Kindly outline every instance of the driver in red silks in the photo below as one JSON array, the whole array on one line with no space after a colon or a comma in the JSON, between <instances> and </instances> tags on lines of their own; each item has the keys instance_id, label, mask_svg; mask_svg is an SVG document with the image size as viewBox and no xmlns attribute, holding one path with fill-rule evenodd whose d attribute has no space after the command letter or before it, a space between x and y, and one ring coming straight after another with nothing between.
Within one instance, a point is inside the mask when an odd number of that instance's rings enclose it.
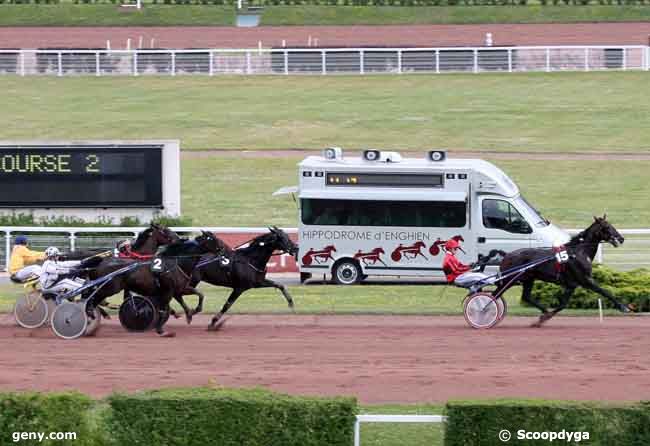
<instances>
[{"instance_id":1,"label":"driver in red silks","mask_svg":"<svg viewBox=\"0 0 650 446\"><path fill-rule=\"evenodd\" d=\"M453 283L457 277L471 270L471 267L460 262L456 257L456 252L460 249L460 245L458 241L450 238L445 244L446 255L445 255L442 266L448 283Z\"/></svg>"}]
</instances>

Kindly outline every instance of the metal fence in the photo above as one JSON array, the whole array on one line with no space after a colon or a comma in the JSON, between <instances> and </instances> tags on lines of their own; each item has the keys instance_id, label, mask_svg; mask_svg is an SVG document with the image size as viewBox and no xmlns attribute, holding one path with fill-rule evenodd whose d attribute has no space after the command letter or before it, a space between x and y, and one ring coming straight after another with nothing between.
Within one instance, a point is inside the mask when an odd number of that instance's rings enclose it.
<instances>
[{"instance_id":1,"label":"metal fence","mask_svg":"<svg viewBox=\"0 0 650 446\"><path fill-rule=\"evenodd\" d=\"M0 227L0 234L5 236L5 244L0 243L0 270L6 271L14 239L18 235L28 235L30 240L30 247L35 250L43 251L49 246L56 246L64 250L89 249L111 249L115 247L117 242L126 238L133 237L144 228L135 227L97 228L80 227L76 228L48 227ZM628 270L643 267L650 267L650 229L625 229L619 231L625 238L625 243L616 249L606 244L601 244L595 261L622 270ZM266 232L268 228L258 227L245 228L235 227L174 227L173 230L182 235L186 235L206 230L221 234L257 234ZM297 228L283 228L288 234L297 234ZM570 229L568 233L577 234L580 230Z\"/></svg>"},{"instance_id":2,"label":"metal fence","mask_svg":"<svg viewBox=\"0 0 650 446\"><path fill-rule=\"evenodd\" d=\"M354 428L354 446L361 446L361 423L443 423L447 421L447 417L440 415L391 415L369 414L356 415L356 418Z\"/></svg>"},{"instance_id":3,"label":"metal fence","mask_svg":"<svg viewBox=\"0 0 650 446\"><path fill-rule=\"evenodd\" d=\"M110 76L115 75L238 75L351 74L382 74L432 73L535 72L616 70L649 70L650 46L550 46L545 47L465 47L443 48L313 48L158 50L145 49L125 50L0 50L0 74L25 76L34 75L68 76L77 75Z\"/></svg>"}]
</instances>

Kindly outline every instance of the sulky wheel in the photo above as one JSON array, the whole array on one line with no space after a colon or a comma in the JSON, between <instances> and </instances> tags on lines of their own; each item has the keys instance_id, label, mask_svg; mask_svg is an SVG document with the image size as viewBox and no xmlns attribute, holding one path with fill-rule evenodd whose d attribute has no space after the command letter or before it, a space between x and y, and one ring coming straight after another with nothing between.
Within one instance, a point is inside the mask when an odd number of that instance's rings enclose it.
<instances>
[{"instance_id":1,"label":"sulky wheel","mask_svg":"<svg viewBox=\"0 0 650 446\"><path fill-rule=\"evenodd\" d=\"M130 294L119 307L119 319L122 326L128 330L140 332L151 329L156 323L158 315L158 310L152 301L147 297L134 294Z\"/></svg>"},{"instance_id":2,"label":"sulky wheel","mask_svg":"<svg viewBox=\"0 0 650 446\"><path fill-rule=\"evenodd\" d=\"M36 290L34 290L17 299L14 309L14 314L16 322L22 327L30 329L37 328L46 323L49 313L49 309L45 299L43 299L40 292Z\"/></svg>"},{"instance_id":3,"label":"sulky wheel","mask_svg":"<svg viewBox=\"0 0 650 446\"><path fill-rule=\"evenodd\" d=\"M88 322L85 334L85 336L94 336L100 327L101 323L101 313L98 308L94 308L92 312L92 317L88 314Z\"/></svg>"},{"instance_id":4,"label":"sulky wheel","mask_svg":"<svg viewBox=\"0 0 650 446\"><path fill-rule=\"evenodd\" d=\"M52 316L51 323L52 328L56 335L64 339L75 339L85 334L88 326L88 318L86 312L86 302L64 302L57 306Z\"/></svg>"},{"instance_id":5,"label":"sulky wheel","mask_svg":"<svg viewBox=\"0 0 650 446\"><path fill-rule=\"evenodd\" d=\"M496 300L498 312L498 319L495 325L499 323L504 319L507 314L507 303L503 297L500 297Z\"/></svg>"},{"instance_id":6,"label":"sulky wheel","mask_svg":"<svg viewBox=\"0 0 650 446\"><path fill-rule=\"evenodd\" d=\"M469 295L465 298L464 305L464 316L468 324L472 327L478 329L485 329L490 328L498 322L499 318L499 312L497 303L493 298L491 294L486 292L480 292Z\"/></svg>"}]
</instances>

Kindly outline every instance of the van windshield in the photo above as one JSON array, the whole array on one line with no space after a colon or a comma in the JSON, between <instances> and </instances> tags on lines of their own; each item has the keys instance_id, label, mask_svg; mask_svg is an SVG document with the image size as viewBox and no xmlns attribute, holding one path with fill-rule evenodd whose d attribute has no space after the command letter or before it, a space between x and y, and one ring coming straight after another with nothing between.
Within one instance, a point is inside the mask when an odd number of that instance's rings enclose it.
<instances>
[{"instance_id":1,"label":"van windshield","mask_svg":"<svg viewBox=\"0 0 650 446\"><path fill-rule=\"evenodd\" d=\"M544 227L549 225L551 223L547 219L543 217L539 211L533 206L521 195L518 199L518 204L521 204L534 219L535 223L535 226L540 227Z\"/></svg>"}]
</instances>

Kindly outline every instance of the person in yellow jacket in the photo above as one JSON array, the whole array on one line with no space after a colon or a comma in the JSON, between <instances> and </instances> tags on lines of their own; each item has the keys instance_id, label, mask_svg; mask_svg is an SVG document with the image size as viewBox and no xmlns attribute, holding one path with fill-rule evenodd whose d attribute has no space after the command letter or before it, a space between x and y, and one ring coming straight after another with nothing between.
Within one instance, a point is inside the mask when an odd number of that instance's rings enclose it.
<instances>
[{"instance_id":1,"label":"person in yellow jacket","mask_svg":"<svg viewBox=\"0 0 650 446\"><path fill-rule=\"evenodd\" d=\"M28 241L26 237L21 235L16 237L11 255L9 269L12 281L22 282L32 275L40 276L41 272L41 266L36 264L38 262L45 259L45 252L31 251L27 246Z\"/></svg>"}]
</instances>

